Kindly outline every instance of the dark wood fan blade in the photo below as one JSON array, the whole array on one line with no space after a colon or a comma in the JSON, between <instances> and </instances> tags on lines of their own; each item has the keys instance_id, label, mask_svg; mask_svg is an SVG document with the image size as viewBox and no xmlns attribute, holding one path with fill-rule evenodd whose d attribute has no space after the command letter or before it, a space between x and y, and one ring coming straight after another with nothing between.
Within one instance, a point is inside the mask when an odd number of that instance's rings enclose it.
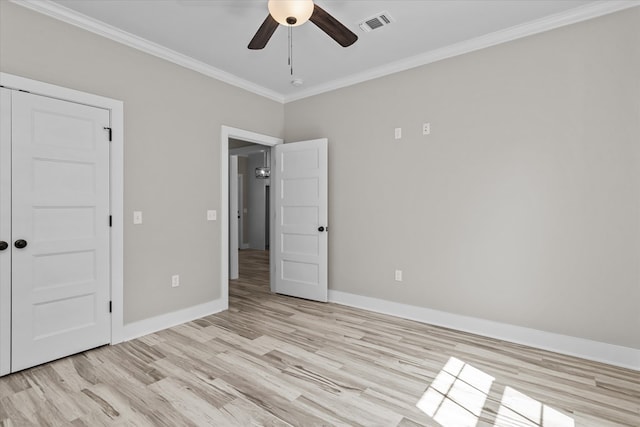
<instances>
[{"instance_id":1,"label":"dark wood fan blade","mask_svg":"<svg viewBox=\"0 0 640 427\"><path fill-rule=\"evenodd\" d=\"M324 10L318 6L314 4L314 11L310 19L318 27L342 46L347 47L353 44L359 38L353 32Z\"/></svg>"},{"instance_id":2,"label":"dark wood fan blade","mask_svg":"<svg viewBox=\"0 0 640 427\"><path fill-rule=\"evenodd\" d=\"M260 27L250 42L247 48L255 50L263 49L279 25L277 21L269 14Z\"/></svg>"}]
</instances>

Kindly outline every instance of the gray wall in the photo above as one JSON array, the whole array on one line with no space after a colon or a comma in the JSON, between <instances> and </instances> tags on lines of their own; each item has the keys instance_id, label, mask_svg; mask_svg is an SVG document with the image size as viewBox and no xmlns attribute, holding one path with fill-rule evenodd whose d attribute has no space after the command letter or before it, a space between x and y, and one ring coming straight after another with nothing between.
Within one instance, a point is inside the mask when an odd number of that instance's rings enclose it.
<instances>
[{"instance_id":1,"label":"gray wall","mask_svg":"<svg viewBox=\"0 0 640 427\"><path fill-rule=\"evenodd\" d=\"M242 202L243 210L248 211L241 213L242 228L243 226L242 245L249 245L249 231L248 208L249 204L248 191L248 184L250 177L248 173L248 158L244 156L238 156L238 173L243 175L242 186Z\"/></svg>"},{"instance_id":2,"label":"gray wall","mask_svg":"<svg viewBox=\"0 0 640 427\"><path fill-rule=\"evenodd\" d=\"M329 137L330 227L330 289L337 290L640 349L640 81L640 7L497 46L285 105L285 139L289 141ZM426 138L420 133L423 121L432 124L432 134ZM403 127L403 140L393 140L393 128ZM394 282L394 269L404 270L404 282Z\"/></svg>"},{"instance_id":3,"label":"gray wall","mask_svg":"<svg viewBox=\"0 0 640 427\"><path fill-rule=\"evenodd\" d=\"M253 153L248 156L248 169L249 173L247 177L248 197L248 203L246 207L248 208L249 234L249 246L251 249L264 250L266 243L266 230L265 226L266 216L266 186L270 184L270 179L255 179L255 168L265 166L264 153Z\"/></svg>"},{"instance_id":4,"label":"gray wall","mask_svg":"<svg viewBox=\"0 0 640 427\"><path fill-rule=\"evenodd\" d=\"M124 306L125 322L129 323L220 298L220 246L221 222L206 222L206 209L216 209L220 213L220 133L222 124L280 137L283 130L283 106L277 103L23 8L4 0L0 0L0 70L6 72L124 101L125 125L125 221ZM143 211L144 223L134 227L130 221L133 209ZM175 289L170 286L172 274L181 274L181 286Z\"/></svg>"}]
</instances>

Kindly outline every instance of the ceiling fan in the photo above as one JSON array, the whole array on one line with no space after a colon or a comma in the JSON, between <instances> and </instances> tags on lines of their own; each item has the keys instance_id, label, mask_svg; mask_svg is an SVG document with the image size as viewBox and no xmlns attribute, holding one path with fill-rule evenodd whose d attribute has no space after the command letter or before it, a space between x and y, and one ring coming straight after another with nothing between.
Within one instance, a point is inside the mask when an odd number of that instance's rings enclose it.
<instances>
[{"instance_id":1,"label":"ceiling fan","mask_svg":"<svg viewBox=\"0 0 640 427\"><path fill-rule=\"evenodd\" d=\"M269 14L264 21L250 42L247 48L255 50L263 49L279 25L284 25L290 27L298 26L309 20L342 46L347 47L353 44L359 38L354 33L332 16L313 2L313 0L269 0L268 3Z\"/></svg>"}]
</instances>

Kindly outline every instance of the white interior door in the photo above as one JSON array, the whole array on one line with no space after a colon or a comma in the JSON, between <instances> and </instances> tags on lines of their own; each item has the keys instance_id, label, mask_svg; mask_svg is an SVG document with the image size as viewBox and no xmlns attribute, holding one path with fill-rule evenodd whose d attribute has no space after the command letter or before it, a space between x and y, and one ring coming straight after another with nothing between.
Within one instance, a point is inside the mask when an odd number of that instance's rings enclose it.
<instances>
[{"instance_id":1,"label":"white interior door","mask_svg":"<svg viewBox=\"0 0 640 427\"><path fill-rule=\"evenodd\" d=\"M11 229L11 113L11 91L0 87L0 376L10 373L11 339L11 247L12 242Z\"/></svg>"},{"instance_id":2,"label":"white interior door","mask_svg":"<svg viewBox=\"0 0 640 427\"><path fill-rule=\"evenodd\" d=\"M327 269L328 247L328 139L319 139L278 145L272 148L274 155L272 159L272 183L275 219L273 249L272 278L274 291L281 294L326 302L328 295L328 273Z\"/></svg>"},{"instance_id":3,"label":"white interior door","mask_svg":"<svg viewBox=\"0 0 640 427\"><path fill-rule=\"evenodd\" d=\"M238 242L239 231L238 208L239 210L238 191L238 156L233 155L229 157L229 238L229 279L238 279L239 275L239 240Z\"/></svg>"},{"instance_id":4,"label":"white interior door","mask_svg":"<svg viewBox=\"0 0 640 427\"><path fill-rule=\"evenodd\" d=\"M110 338L109 295L109 150L108 133L104 128L109 126L110 118L108 110L20 92L12 92L12 323L11 370L16 371L108 343Z\"/></svg>"}]
</instances>

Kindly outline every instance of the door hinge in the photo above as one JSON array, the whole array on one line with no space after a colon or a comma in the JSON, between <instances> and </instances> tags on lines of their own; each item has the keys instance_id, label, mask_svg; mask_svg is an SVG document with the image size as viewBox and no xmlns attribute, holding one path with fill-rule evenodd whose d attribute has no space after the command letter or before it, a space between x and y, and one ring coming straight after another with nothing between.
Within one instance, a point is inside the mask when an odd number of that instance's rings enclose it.
<instances>
[{"instance_id":1,"label":"door hinge","mask_svg":"<svg viewBox=\"0 0 640 427\"><path fill-rule=\"evenodd\" d=\"M111 143L112 140L112 128L110 127L104 127L104 129L108 131L108 139Z\"/></svg>"},{"instance_id":2,"label":"door hinge","mask_svg":"<svg viewBox=\"0 0 640 427\"><path fill-rule=\"evenodd\" d=\"M109 313L112 313L112 301L109 301Z\"/></svg>"},{"instance_id":3,"label":"door hinge","mask_svg":"<svg viewBox=\"0 0 640 427\"><path fill-rule=\"evenodd\" d=\"M112 227L112 217L110 214L109 219L109 227Z\"/></svg>"}]
</instances>

